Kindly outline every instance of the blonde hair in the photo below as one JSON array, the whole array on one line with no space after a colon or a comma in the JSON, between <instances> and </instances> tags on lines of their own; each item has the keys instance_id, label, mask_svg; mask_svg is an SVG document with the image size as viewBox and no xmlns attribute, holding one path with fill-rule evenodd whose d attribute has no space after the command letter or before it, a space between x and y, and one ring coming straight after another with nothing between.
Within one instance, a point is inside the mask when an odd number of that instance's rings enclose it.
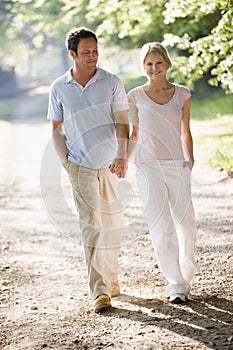
<instances>
[{"instance_id":1,"label":"blonde hair","mask_svg":"<svg viewBox=\"0 0 233 350\"><path fill-rule=\"evenodd\" d=\"M168 68L170 68L172 67L172 63L169 55L167 50L163 45L158 42L153 42L143 45L143 47L141 48L140 55L140 60L142 68L143 68L144 64L147 54L151 53L155 53L161 56L166 63L168 64Z\"/></svg>"}]
</instances>

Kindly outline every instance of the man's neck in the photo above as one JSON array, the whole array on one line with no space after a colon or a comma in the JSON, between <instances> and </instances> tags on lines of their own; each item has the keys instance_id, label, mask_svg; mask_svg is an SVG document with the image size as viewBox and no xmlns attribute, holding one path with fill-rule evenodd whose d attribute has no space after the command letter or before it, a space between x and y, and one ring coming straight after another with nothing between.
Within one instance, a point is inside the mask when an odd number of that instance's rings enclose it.
<instances>
[{"instance_id":1,"label":"man's neck","mask_svg":"<svg viewBox=\"0 0 233 350\"><path fill-rule=\"evenodd\" d=\"M96 72L97 68L89 69L82 69L75 67L74 66L71 70L71 73L74 79L80 84L84 87L88 82L94 75Z\"/></svg>"}]
</instances>

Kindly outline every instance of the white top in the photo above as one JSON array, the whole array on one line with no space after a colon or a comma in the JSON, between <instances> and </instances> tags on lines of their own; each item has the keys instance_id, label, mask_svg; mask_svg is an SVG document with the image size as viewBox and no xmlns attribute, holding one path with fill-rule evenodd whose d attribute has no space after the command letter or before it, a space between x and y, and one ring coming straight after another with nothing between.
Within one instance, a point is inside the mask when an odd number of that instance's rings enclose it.
<instances>
[{"instance_id":1,"label":"white top","mask_svg":"<svg viewBox=\"0 0 233 350\"><path fill-rule=\"evenodd\" d=\"M168 103L161 105L154 102L145 92L142 85L131 90L128 95L135 105L138 110L139 122L139 138L134 158L135 162L171 160L188 160L188 156L185 151L181 138L181 123L184 103L191 95L190 91L185 87L179 85L175 85L175 90L173 96Z\"/></svg>"},{"instance_id":2,"label":"white top","mask_svg":"<svg viewBox=\"0 0 233 350\"><path fill-rule=\"evenodd\" d=\"M106 168L110 165L116 154L118 145L117 143L114 113L123 110L128 110L127 96L123 84L117 76L100 68L98 68L95 74L84 87L77 82L72 76L70 70L53 82L50 91L48 113L47 118L54 121L63 121L66 144L68 152L68 159L74 163L88 168L95 169Z\"/></svg>"}]
</instances>

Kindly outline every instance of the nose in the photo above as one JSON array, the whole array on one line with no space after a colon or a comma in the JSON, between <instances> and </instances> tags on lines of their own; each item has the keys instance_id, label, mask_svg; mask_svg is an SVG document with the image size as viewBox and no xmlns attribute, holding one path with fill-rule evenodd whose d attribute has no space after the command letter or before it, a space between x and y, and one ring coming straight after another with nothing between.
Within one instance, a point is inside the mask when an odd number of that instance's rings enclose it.
<instances>
[{"instance_id":1,"label":"nose","mask_svg":"<svg viewBox=\"0 0 233 350\"><path fill-rule=\"evenodd\" d=\"M155 70L159 67L158 66L155 62L152 66L152 69Z\"/></svg>"},{"instance_id":2,"label":"nose","mask_svg":"<svg viewBox=\"0 0 233 350\"><path fill-rule=\"evenodd\" d=\"M90 55L88 56L93 58L94 56L94 59L97 55L96 51L92 51L88 54Z\"/></svg>"}]
</instances>

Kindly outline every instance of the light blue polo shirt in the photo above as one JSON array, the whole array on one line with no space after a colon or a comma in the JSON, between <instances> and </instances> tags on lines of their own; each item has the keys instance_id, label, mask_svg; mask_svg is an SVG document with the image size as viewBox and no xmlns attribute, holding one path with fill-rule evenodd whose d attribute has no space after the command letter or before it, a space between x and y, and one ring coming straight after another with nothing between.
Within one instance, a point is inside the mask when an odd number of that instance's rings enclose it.
<instances>
[{"instance_id":1,"label":"light blue polo shirt","mask_svg":"<svg viewBox=\"0 0 233 350\"><path fill-rule=\"evenodd\" d=\"M123 110L128 110L127 96L123 84L116 75L98 67L95 74L84 87L74 80L71 74L70 70L53 82L50 91L48 112L47 119L55 121L63 121L66 144L68 152L68 159L74 163L88 168L95 169L106 168L110 165L116 154L117 150L117 143L114 113Z\"/></svg>"}]
</instances>

